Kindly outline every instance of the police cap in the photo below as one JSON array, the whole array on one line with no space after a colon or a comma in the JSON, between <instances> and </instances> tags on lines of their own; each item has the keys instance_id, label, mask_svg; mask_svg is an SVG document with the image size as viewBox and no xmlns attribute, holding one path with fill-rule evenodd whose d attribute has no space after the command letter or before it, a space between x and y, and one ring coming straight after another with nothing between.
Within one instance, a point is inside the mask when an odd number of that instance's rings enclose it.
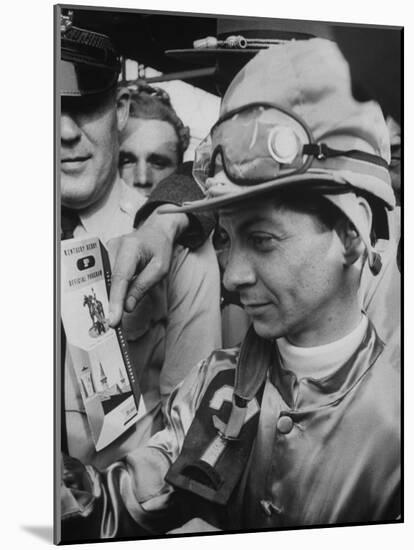
<instances>
[{"instance_id":1,"label":"police cap","mask_svg":"<svg viewBox=\"0 0 414 550\"><path fill-rule=\"evenodd\" d=\"M61 15L61 44L60 77L60 88L62 96L82 96L103 93L116 85L120 69L120 60L109 36L74 26L69 16Z\"/></svg>"}]
</instances>

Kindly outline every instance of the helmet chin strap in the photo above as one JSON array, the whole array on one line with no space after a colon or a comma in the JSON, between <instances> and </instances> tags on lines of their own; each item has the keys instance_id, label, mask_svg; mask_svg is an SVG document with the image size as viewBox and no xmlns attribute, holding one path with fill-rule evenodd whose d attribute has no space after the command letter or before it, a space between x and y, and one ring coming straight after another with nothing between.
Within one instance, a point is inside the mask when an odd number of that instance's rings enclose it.
<instances>
[{"instance_id":1,"label":"helmet chin strap","mask_svg":"<svg viewBox=\"0 0 414 550\"><path fill-rule=\"evenodd\" d=\"M236 380L233 398L232 409L227 424L223 423L217 416L213 416L213 422L215 427L225 440L236 440L245 422L248 409L248 404L257 394L260 388L264 383L269 366L271 364L274 351L273 343L258 336L251 325L247 333L240 351L236 372Z\"/></svg>"},{"instance_id":2,"label":"helmet chin strap","mask_svg":"<svg viewBox=\"0 0 414 550\"><path fill-rule=\"evenodd\" d=\"M233 369L218 375L210 384L200 405L195 418L189 430L180 456L170 469L166 477L167 482L174 486L199 496L208 501L223 505L228 502L244 471L256 436L262 398L268 370L277 360L277 352L273 342L259 338L251 325L241 347L235 374ZM215 396L222 393L223 387L231 391L232 398L230 412L223 413L222 408L218 414L212 414L218 407L212 405ZM225 376L231 376L231 385L223 385ZM217 380L221 375L220 384Z\"/></svg>"}]
</instances>

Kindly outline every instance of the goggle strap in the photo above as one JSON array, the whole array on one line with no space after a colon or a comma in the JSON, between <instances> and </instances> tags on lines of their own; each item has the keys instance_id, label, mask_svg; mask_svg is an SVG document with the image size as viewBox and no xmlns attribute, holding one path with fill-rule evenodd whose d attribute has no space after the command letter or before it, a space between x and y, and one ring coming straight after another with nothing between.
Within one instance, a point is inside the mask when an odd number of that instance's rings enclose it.
<instances>
[{"instance_id":1,"label":"goggle strap","mask_svg":"<svg viewBox=\"0 0 414 550\"><path fill-rule=\"evenodd\" d=\"M323 143L312 143L303 145L303 154L313 156L320 160L341 156L352 158L372 163L373 164L381 166L388 169L388 163L381 157L358 150L350 150L346 151L334 149Z\"/></svg>"}]
</instances>

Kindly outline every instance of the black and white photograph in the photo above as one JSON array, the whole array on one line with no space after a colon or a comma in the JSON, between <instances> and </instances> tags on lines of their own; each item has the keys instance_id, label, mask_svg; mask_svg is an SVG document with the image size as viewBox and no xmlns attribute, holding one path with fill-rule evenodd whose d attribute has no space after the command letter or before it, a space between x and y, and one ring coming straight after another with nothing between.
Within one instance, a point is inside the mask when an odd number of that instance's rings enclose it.
<instances>
[{"instance_id":1,"label":"black and white photograph","mask_svg":"<svg viewBox=\"0 0 414 550\"><path fill-rule=\"evenodd\" d=\"M64 544L337 527L403 523L402 369L401 302L403 174L403 26L272 17L185 13L60 4L54 7L56 291L54 543Z\"/></svg>"}]
</instances>

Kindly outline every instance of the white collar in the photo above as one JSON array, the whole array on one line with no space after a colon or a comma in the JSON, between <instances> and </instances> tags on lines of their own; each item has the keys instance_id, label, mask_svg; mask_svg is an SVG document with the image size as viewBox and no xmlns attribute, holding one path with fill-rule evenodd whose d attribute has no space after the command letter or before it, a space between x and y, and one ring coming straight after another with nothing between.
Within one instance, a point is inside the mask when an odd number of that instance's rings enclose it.
<instances>
[{"instance_id":1,"label":"white collar","mask_svg":"<svg viewBox=\"0 0 414 550\"><path fill-rule=\"evenodd\" d=\"M282 361L283 368L294 373L298 380L305 378L321 379L332 374L349 359L361 343L366 331L368 324L368 320L365 314L362 314L361 319L357 326L348 334L342 338L328 344L312 347L300 347L292 345L286 338L282 337L277 340L277 345Z\"/></svg>"},{"instance_id":2,"label":"white collar","mask_svg":"<svg viewBox=\"0 0 414 550\"><path fill-rule=\"evenodd\" d=\"M110 227L112 220L114 220L118 210L120 209L130 217L133 218L138 210L145 202L146 198L141 194L127 185L117 173L116 179L109 192L99 204L95 205L81 212L80 213L80 220L82 225L86 232L92 235L101 235L104 228Z\"/></svg>"}]
</instances>

